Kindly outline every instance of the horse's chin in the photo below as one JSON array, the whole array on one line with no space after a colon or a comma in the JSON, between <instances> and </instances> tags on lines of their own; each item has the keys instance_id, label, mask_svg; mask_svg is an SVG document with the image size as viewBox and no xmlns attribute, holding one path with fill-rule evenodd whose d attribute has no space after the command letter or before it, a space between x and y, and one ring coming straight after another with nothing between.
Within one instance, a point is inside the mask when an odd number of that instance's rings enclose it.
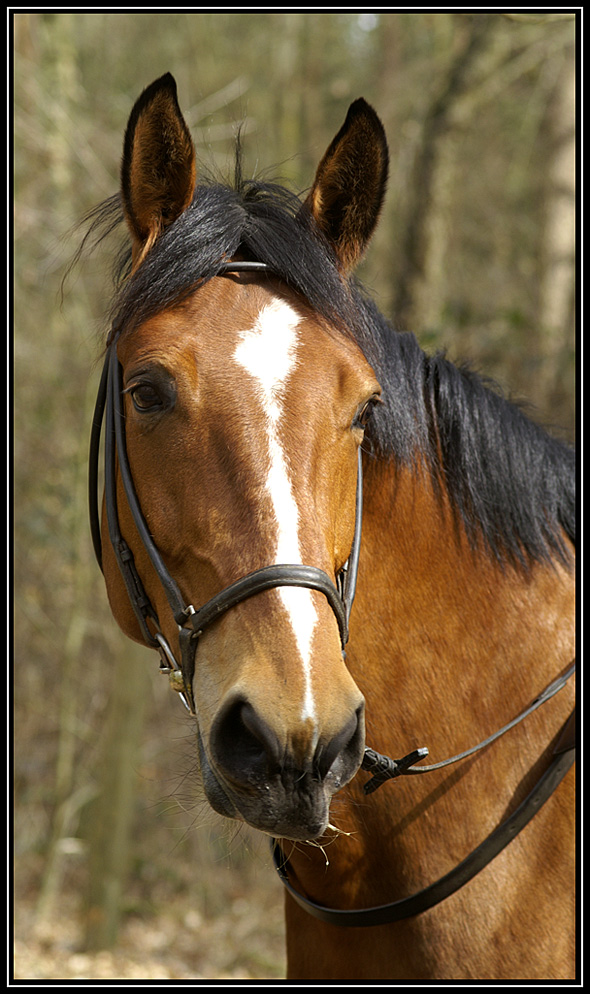
<instances>
[{"instance_id":1,"label":"horse's chin","mask_svg":"<svg viewBox=\"0 0 590 994\"><path fill-rule=\"evenodd\" d=\"M225 817L244 822L274 838L298 841L311 841L324 835L329 825L329 809L332 796L343 785L337 777L328 777L321 783L308 775L289 776L285 771L266 780L252 781L245 790L242 785L238 788L228 783L214 768L207 755L200 733L198 741L200 763L203 785L208 802L215 811Z\"/></svg>"},{"instance_id":2,"label":"horse's chin","mask_svg":"<svg viewBox=\"0 0 590 994\"><path fill-rule=\"evenodd\" d=\"M201 775L206 796L209 803L215 811L225 817L241 820L237 811L212 769L205 751L201 735L197 734Z\"/></svg>"}]
</instances>

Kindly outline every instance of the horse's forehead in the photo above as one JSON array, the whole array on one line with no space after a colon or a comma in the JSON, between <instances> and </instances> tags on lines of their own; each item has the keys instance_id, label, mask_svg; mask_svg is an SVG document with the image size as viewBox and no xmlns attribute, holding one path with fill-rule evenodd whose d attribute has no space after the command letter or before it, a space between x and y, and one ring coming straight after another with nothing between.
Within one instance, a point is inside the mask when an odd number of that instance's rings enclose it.
<instances>
[{"instance_id":1,"label":"horse's forehead","mask_svg":"<svg viewBox=\"0 0 590 994\"><path fill-rule=\"evenodd\" d=\"M258 285L247 281L224 278L211 281L183 303L148 319L120 346L120 357L125 364L146 359L174 366L196 366L204 372L211 371L230 373L230 367L246 370L254 380L267 383L303 367L307 384L313 363L326 372L335 364L353 368L368 367L355 343L334 330L329 330L325 321L281 289Z\"/></svg>"}]
</instances>

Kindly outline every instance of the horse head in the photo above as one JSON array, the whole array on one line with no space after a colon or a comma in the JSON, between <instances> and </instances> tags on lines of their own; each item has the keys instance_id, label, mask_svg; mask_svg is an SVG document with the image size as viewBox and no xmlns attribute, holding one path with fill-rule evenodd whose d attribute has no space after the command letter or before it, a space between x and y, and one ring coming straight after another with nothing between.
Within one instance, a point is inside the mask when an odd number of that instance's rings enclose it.
<instances>
[{"instance_id":1,"label":"horse head","mask_svg":"<svg viewBox=\"0 0 590 994\"><path fill-rule=\"evenodd\" d=\"M112 341L120 376L120 418L124 421L126 461L148 533L186 605L203 605L240 579L272 565L311 566L334 583L348 561L355 532L358 452L380 389L373 369L344 325L317 310L289 272L287 251L319 260L343 301L350 299L348 280L375 227L386 183L387 149L380 120L365 101L356 101L320 163L309 196L294 210L281 212L282 226L258 227L274 234L282 261L273 266L273 247L267 238L265 268L243 271L239 263L261 257L247 236L255 221L231 225L246 209L234 202L214 212L212 187L198 185L194 146L178 105L174 80L167 74L141 95L131 114L124 142L121 197L133 248L125 319L120 321ZM364 750L364 700L347 669L337 617L320 584L300 586L288 582L241 599L200 632L191 631L194 664L183 679L197 719L200 762L206 794L214 809L276 836L311 840L327 830L331 797L357 773ZM121 473L119 451L115 483L118 525L166 642L175 656L184 627L174 617L160 573L145 548ZM111 535L104 543L103 567L111 608L121 628L132 640L147 641L126 587ZM226 244L212 237L215 226L227 228ZM177 288L158 296L158 287L168 280ZM154 293L160 302L146 311L144 304ZM110 531L104 509L103 533Z\"/></svg>"}]
</instances>

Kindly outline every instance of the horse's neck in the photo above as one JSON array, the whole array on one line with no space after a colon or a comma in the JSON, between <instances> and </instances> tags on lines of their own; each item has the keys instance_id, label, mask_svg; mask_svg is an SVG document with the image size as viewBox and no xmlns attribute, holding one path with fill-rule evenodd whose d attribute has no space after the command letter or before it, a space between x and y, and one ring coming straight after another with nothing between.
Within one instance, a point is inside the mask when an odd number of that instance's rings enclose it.
<instances>
[{"instance_id":1,"label":"horse's neck","mask_svg":"<svg viewBox=\"0 0 590 994\"><path fill-rule=\"evenodd\" d=\"M375 466L366 473L362 556L347 655L351 672L366 698L367 745L395 759L422 745L430 749L428 762L436 763L481 742L521 712L568 665L573 656L573 578L562 568L537 567L527 576L507 567L504 572L483 550L474 554L444 503L434 493L429 481L407 471L396 475L393 467ZM326 852L333 870L323 873L319 896L334 907L385 903L425 886L450 869L484 838L533 786L540 764L572 707L573 681L570 686L492 746L475 757L442 771L397 779L365 797L361 788L368 775L361 772L332 803L332 823L351 837L339 837ZM307 892L313 894L321 867L320 853L294 862Z\"/></svg>"},{"instance_id":2,"label":"horse's neck","mask_svg":"<svg viewBox=\"0 0 590 994\"><path fill-rule=\"evenodd\" d=\"M482 546L474 551L442 494L436 494L426 473L377 465L367 473L362 559L351 631L351 655L354 659L358 638L359 680L367 670L367 649L371 660L369 671L389 700L402 698L401 728L389 728L398 737L401 729L426 738L431 751L445 751L454 744L448 739L454 725L459 735L472 729L483 738L489 722L500 719L500 725L526 706L573 658L573 575L561 566L534 566L527 572L497 563ZM397 750L420 744L398 740ZM370 685L361 689L371 698Z\"/></svg>"}]
</instances>

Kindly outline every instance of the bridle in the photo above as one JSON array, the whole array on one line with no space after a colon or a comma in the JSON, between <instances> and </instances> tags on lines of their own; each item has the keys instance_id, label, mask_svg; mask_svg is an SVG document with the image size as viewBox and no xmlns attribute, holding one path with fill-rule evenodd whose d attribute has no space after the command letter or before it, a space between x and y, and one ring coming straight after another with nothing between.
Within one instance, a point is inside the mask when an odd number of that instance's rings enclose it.
<instances>
[{"instance_id":1,"label":"bridle","mask_svg":"<svg viewBox=\"0 0 590 994\"><path fill-rule=\"evenodd\" d=\"M92 539L97 560L102 570L102 544L98 488L100 440L104 421L104 493L109 537L128 596L146 644L160 651L160 671L168 674L172 687L178 691L189 712L196 714L192 686L198 640L205 630L226 612L241 602L264 591L281 586L305 587L317 590L325 595L336 617L343 654L348 640L349 619L355 594L360 551L362 512L362 458L360 448L358 454L355 530L349 557L335 581L319 567L297 564L281 564L267 566L250 573L226 587L198 609L186 603L176 582L170 573L151 535L138 499L128 459L126 444L122 373L117 354L117 343L122 329L114 328L111 334L100 382L92 425L89 461L89 502ZM166 596L177 627L180 652L180 663L161 629L160 621L137 570L132 552L121 532L117 502L116 470L117 463L130 512L144 548ZM217 275L245 272L269 272L269 267L263 262L240 261L221 264Z\"/></svg>"},{"instance_id":2,"label":"bridle","mask_svg":"<svg viewBox=\"0 0 590 994\"><path fill-rule=\"evenodd\" d=\"M362 513L362 455L359 447L354 536L349 558L335 580L318 567L299 564L272 565L256 570L227 586L198 609L185 601L149 531L135 489L126 448L122 372L117 355L117 344L122 328L113 328L103 367L92 425L89 459L89 502L91 533L96 557L102 570L102 546L99 498L100 441L104 422L104 492L109 537L127 593L146 644L160 653L160 671L168 675L172 687L178 692L190 713L196 714L192 687L198 641L205 630L231 608L263 591L282 586L308 587L324 593L336 617L343 655L348 641L349 621L356 588L360 552ZM448 897L488 864L522 829L551 795L572 765L575 757L575 711L565 722L549 767L519 807L450 873L417 894L380 907L341 911L319 905L298 892L288 881L288 863L277 841L272 839L274 864L287 890L298 904L318 919L336 925L355 927L386 924L419 914ZM564 687L576 668L573 662L561 678L556 679L525 711L489 738L463 753L429 767L414 767L429 754L427 748L417 749L397 761L367 748L361 767L374 775L363 787L368 795L390 778L432 772L459 761L488 746ZM132 552L121 532L118 513L116 477L117 462L128 507L142 543L165 594L178 629L180 664L161 629L160 621L137 570ZM267 264L253 261L223 262L217 274L272 271Z\"/></svg>"}]
</instances>

